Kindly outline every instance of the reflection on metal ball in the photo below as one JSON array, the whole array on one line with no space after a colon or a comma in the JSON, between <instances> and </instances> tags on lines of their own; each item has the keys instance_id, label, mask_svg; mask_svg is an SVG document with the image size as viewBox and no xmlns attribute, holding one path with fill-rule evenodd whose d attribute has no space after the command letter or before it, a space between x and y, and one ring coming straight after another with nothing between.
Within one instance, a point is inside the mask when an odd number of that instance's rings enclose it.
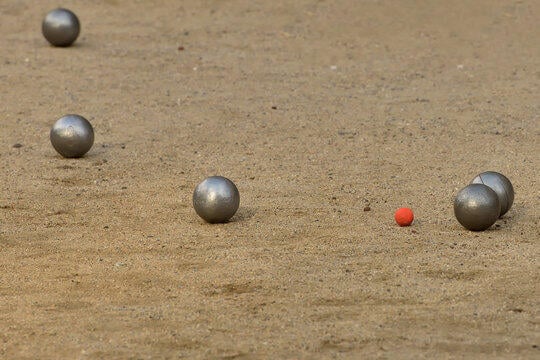
<instances>
[{"instance_id":1,"label":"reflection on metal ball","mask_svg":"<svg viewBox=\"0 0 540 360\"><path fill-rule=\"evenodd\" d=\"M231 218L236 212L239 207L240 201L239 191L233 182L226 178L219 176L213 176L205 179L195 188L193 195L193 205L196 212L201 218L210 223L220 223L225 222Z\"/></svg>"},{"instance_id":2,"label":"reflection on metal ball","mask_svg":"<svg viewBox=\"0 0 540 360\"><path fill-rule=\"evenodd\" d=\"M500 203L497 194L488 186L481 184L470 184L459 191L454 200L454 212L457 219L461 225L470 230L475 231L482 231L487 229L495 223L499 216L500 212Z\"/></svg>"},{"instance_id":3,"label":"reflection on metal ball","mask_svg":"<svg viewBox=\"0 0 540 360\"><path fill-rule=\"evenodd\" d=\"M80 23L76 15L68 9L59 8L51 11L46 15L42 23L42 32L44 36L53 46L64 47L70 46L77 38L80 32Z\"/></svg>"},{"instance_id":4,"label":"reflection on metal ball","mask_svg":"<svg viewBox=\"0 0 540 360\"><path fill-rule=\"evenodd\" d=\"M501 211L499 216L502 216L509 211L512 206L514 199L514 190L512 185L509 179L505 176L497 172L491 171L487 171L480 174L473 179L471 183L478 184L483 184L488 186L497 193L501 206Z\"/></svg>"},{"instance_id":5,"label":"reflection on metal ball","mask_svg":"<svg viewBox=\"0 0 540 360\"><path fill-rule=\"evenodd\" d=\"M93 145L94 139L94 132L91 124L84 117L77 115L66 115L55 122L50 132L50 139L53 146L58 153L67 158L75 158L80 157L87 153Z\"/></svg>"}]
</instances>

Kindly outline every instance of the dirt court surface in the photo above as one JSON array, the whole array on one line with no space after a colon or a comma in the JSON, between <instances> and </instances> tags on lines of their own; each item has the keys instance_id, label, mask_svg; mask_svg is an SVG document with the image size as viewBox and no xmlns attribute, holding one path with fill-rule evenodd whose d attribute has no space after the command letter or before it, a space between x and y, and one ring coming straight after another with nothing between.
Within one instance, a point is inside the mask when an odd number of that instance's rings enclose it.
<instances>
[{"instance_id":1,"label":"dirt court surface","mask_svg":"<svg viewBox=\"0 0 540 360\"><path fill-rule=\"evenodd\" d=\"M305 359L540 358L539 218L540 120L540 1L433 1L349 0L63 1L81 19L82 35L72 48L52 48L41 35L41 20L59 1L3 0L0 4L0 191L0 359ZM454 218L452 204L456 192L483 170L501 171L511 179L517 192L514 207L491 230L479 233L465 231ZM196 216L191 203L192 190L204 177L217 174L233 179L241 193L241 209L229 224L208 225ZM68 160L56 154L49 141L49 130L55 120L67 113L78 113L90 119L96 131L95 145L85 158ZM393 221L394 210L405 205L415 209L414 226L400 229Z\"/></svg>"}]
</instances>

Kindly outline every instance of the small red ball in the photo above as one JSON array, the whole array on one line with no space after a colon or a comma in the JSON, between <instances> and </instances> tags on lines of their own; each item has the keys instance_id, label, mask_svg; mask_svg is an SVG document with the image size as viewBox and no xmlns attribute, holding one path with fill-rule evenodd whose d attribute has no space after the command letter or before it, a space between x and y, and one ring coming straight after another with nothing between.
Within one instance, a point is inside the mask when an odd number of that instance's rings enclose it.
<instances>
[{"instance_id":1,"label":"small red ball","mask_svg":"<svg viewBox=\"0 0 540 360\"><path fill-rule=\"evenodd\" d=\"M407 226L411 225L414 219L414 215L412 210L409 208L400 208L396 211L394 216L396 221L399 226Z\"/></svg>"}]
</instances>

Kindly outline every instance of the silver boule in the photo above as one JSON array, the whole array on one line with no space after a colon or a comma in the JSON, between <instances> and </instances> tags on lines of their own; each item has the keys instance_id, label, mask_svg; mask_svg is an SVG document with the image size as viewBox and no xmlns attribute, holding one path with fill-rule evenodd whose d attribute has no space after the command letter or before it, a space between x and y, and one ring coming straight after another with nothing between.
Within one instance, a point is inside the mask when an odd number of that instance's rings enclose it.
<instances>
[{"instance_id":1,"label":"silver boule","mask_svg":"<svg viewBox=\"0 0 540 360\"><path fill-rule=\"evenodd\" d=\"M80 157L87 153L93 145L94 139L94 133L93 128L89 121L82 116L70 114L58 119L51 129L50 134L50 140L56 151L64 157L69 158L75 158Z\"/></svg>"},{"instance_id":2,"label":"silver boule","mask_svg":"<svg viewBox=\"0 0 540 360\"><path fill-rule=\"evenodd\" d=\"M454 201L454 212L458 222L466 228L473 231L482 231L487 229L495 223L499 216L500 210L500 203L496 192L489 187L483 184L469 184L458 192Z\"/></svg>"},{"instance_id":3,"label":"silver boule","mask_svg":"<svg viewBox=\"0 0 540 360\"><path fill-rule=\"evenodd\" d=\"M80 23L76 15L70 10L62 8L58 8L49 12L45 17L42 23L42 32L44 36L51 45L59 47L66 47L71 45L77 38L80 32Z\"/></svg>"},{"instance_id":4,"label":"silver boule","mask_svg":"<svg viewBox=\"0 0 540 360\"><path fill-rule=\"evenodd\" d=\"M224 177L218 176L212 176L207 178L197 185L193 194L193 205L196 212L201 218L210 223L219 223L226 222L235 214L239 207L240 201L240 197L238 189L232 181Z\"/></svg>"},{"instance_id":5,"label":"silver boule","mask_svg":"<svg viewBox=\"0 0 540 360\"><path fill-rule=\"evenodd\" d=\"M497 172L491 171L487 171L480 174L473 179L471 183L478 184L483 184L488 186L497 193L501 206L501 211L499 216L502 216L509 211L513 204L514 198L514 190L512 185L509 179L505 176Z\"/></svg>"}]
</instances>

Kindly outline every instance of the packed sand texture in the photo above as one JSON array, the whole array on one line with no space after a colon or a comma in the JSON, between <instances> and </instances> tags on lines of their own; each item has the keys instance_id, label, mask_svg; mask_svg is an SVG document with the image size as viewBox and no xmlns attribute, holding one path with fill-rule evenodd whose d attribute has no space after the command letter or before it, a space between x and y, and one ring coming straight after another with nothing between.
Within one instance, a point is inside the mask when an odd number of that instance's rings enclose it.
<instances>
[{"instance_id":1,"label":"packed sand texture","mask_svg":"<svg viewBox=\"0 0 540 360\"><path fill-rule=\"evenodd\" d=\"M0 358L7 359L498 359L540 359L539 222L540 192L540 0L275 0L138 0L55 1L1 0L0 11ZM480 172L497 170L512 180L516 195L513 208L488 231L468 232L455 219L452 206L455 194ZM241 208L228 224L205 224L192 209L192 193L198 182L214 174L233 179L241 193ZM50 146L49 130L58 117L75 113L85 117L95 126L95 145L83 159L64 159ZM50 47L40 32L44 14L59 5L73 10L81 21L81 35L72 48ZM397 227L392 214L399 207L412 207L416 219L411 227Z\"/></svg>"}]
</instances>

